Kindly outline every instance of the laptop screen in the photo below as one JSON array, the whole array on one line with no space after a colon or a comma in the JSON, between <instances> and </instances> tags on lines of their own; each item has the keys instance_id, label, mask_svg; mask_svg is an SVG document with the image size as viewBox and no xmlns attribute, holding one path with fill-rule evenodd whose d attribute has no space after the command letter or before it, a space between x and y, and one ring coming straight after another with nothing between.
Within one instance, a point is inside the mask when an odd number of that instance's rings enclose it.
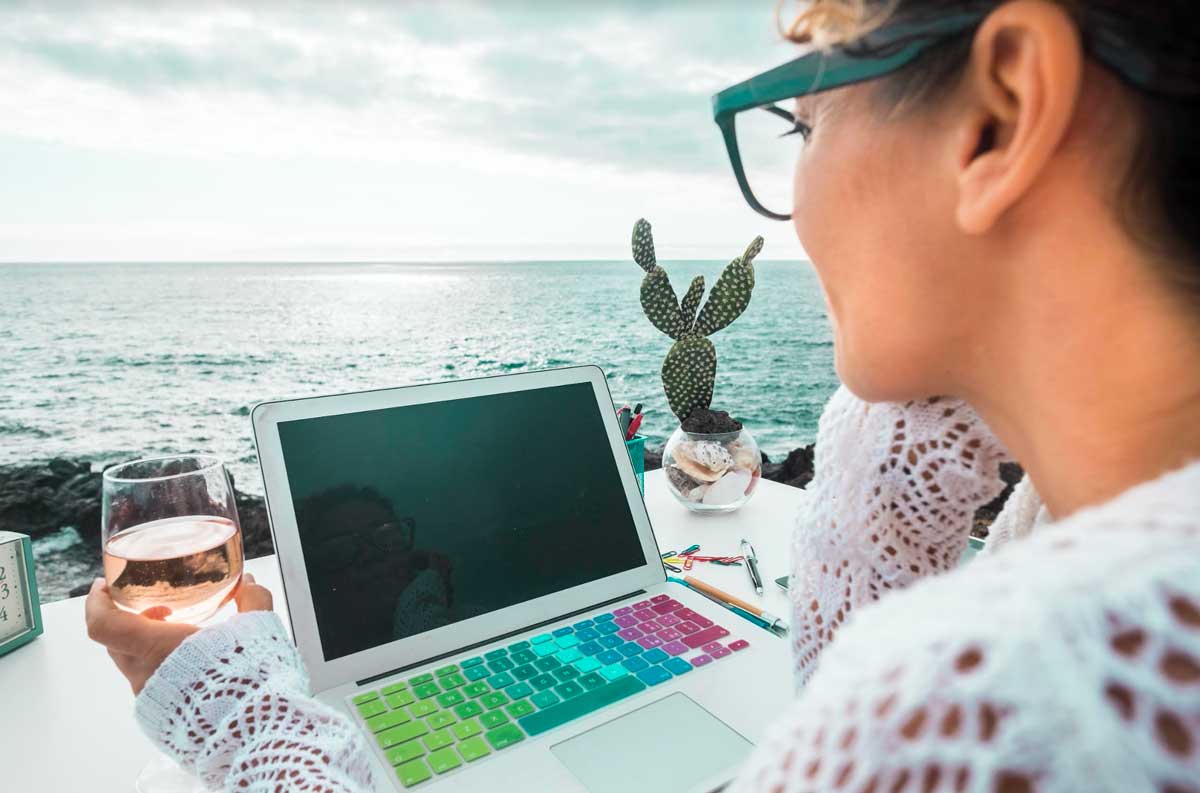
<instances>
[{"instance_id":1,"label":"laptop screen","mask_svg":"<svg viewBox=\"0 0 1200 793\"><path fill-rule=\"evenodd\" d=\"M642 566L645 558L591 384L573 384L283 422L278 430L324 657L328 661Z\"/></svg>"}]
</instances>

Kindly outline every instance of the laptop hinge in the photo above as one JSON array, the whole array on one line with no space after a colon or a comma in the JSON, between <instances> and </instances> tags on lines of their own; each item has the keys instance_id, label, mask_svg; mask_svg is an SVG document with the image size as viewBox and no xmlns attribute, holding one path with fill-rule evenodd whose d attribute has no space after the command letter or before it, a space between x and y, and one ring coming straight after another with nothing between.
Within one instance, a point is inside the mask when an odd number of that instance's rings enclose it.
<instances>
[{"instance_id":1,"label":"laptop hinge","mask_svg":"<svg viewBox=\"0 0 1200 793\"><path fill-rule=\"evenodd\" d=\"M589 612L632 597L647 594L643 588L598 603L502 634L485 639L475 643L450 650L446 652L410 663L355 682L359 687L392 675L463 653L485 645L531 631L558 621Z\"/></svg>"}]
</instances>

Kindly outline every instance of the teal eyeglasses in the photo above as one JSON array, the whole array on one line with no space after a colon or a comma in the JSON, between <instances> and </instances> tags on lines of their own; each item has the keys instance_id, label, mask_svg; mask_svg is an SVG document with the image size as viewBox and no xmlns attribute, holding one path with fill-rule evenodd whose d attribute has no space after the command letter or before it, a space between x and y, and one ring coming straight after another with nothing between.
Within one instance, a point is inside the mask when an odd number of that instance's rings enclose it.
<instances>
[{"instance_id":1,"label":"teal eyeglasses","mask_svg":"<svg viewBox=\"0 0 1200 793\"><path fill-rule=\"evenodd\" d=\"M747 203L762 216L778 220L789 220L792 214L773 210L792 206L790 172L794 155L778 143L779 138L794 134L807 134L788 109L778 106L778 102L882 77L907 65L932 46L978 27L994 6L917 21L900 19L851 43L809 53L721 91L712 98L714 120L721 131L737 183ZM1133 86L1153 91L1156 83L1153 65L1124 42L1112 26L1087 25L1084 37L1085 50Z\"/></svg>"}]
</instances>

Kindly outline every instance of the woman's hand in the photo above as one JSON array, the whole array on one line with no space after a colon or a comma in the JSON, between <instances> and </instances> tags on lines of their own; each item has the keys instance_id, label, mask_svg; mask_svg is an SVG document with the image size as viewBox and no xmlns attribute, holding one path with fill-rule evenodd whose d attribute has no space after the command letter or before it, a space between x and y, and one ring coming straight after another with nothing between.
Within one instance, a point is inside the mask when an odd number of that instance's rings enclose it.
<instances>
[{"instance_id":1,"label":"woman's hand","mask_svg":"<svg viewBox=\"0 0 1200 793\"><path fill-rule=\"evenodd\" d=\"M151 608L139 615L122 610L112 600L105 579L99 578L94 581L86 600L85 613L88 634L91 639L105 646L120 672L127 678L135 695L139 693L157 668L183 640L200 629L193 625L169 623L162 620L169 611L162 607ZM235 594L239 612L273 609L272 594L265 588L256 584L252 575L244 573Z\"/></svg>"}]
</instances>

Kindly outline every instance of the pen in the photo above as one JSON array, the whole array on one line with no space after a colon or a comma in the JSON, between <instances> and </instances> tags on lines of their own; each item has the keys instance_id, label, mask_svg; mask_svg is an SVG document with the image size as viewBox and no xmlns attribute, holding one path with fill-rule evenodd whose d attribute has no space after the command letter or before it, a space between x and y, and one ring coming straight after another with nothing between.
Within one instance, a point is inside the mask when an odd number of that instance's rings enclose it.
<instances>
[{"instance_id":1,"label":"pen","mask_svg":"<svg viewBox=\"0 0 1200 793\"><path fill-rule=\"evenodd\" d=\"M786 633L788 629L786 622L763 609L691 576L684 576L683 583L691 587L727 603L740 608L756 616L770 625L772 630L777 633Z\"/></svg>"},{"instance_id":2,"label":"pen","mask_svg":"<svg viewBox=\"0 0 1200 793\"><path fill-rule=\"evenodd\" d=\"M626 440L630 440L634 437L644 418L644 414L635 414L626 431Z\"/></svg>"},{"instance_id":3,"label":"pen","mask_svg":"<svg viewBox=\"0 0 1200 793\"><path fill-rule=\"evenodd\" d=\"M771 632L778 633L777 629L769 622L737 606L694 586L690 585L687 581L673 577L668 577L668 580L682 585L694 591L713 602L727 609L758 626Z\"/></svg>"},{"instance_id":4,"label":"pen","mask_svg":"<svg viewBox=\"0 0 1200 793\"><path fill-rule=\"evenodd\" d=\"M641 414L643 406L642 403L637 403L634 408L633 413L636 415Z\"/></svg>"},{"instance_id":5,"label":"pen","mask_svg":"<svg viewBox=\"0 0 1200 793\"><path fill-rule=\"evenodd\" d=\"M757 594L761 596L763 592L762 579L757 564L757 558L756 553L753 547L748 541L743 538L740 543L742 552L747 565L747 569L751 582L755 589Z\"/></svg>"},{"instance_id":6,"label":"pen","mask_svg":"<svg viewBox=\"0 0 1200 793\"><path fill-rule=\"evenodd\" d=\"M628 428L631 417L630 408L627 406L623 406L617 413L617 419L622 435L624 436Z\"/></svg>"}]
</instances>

